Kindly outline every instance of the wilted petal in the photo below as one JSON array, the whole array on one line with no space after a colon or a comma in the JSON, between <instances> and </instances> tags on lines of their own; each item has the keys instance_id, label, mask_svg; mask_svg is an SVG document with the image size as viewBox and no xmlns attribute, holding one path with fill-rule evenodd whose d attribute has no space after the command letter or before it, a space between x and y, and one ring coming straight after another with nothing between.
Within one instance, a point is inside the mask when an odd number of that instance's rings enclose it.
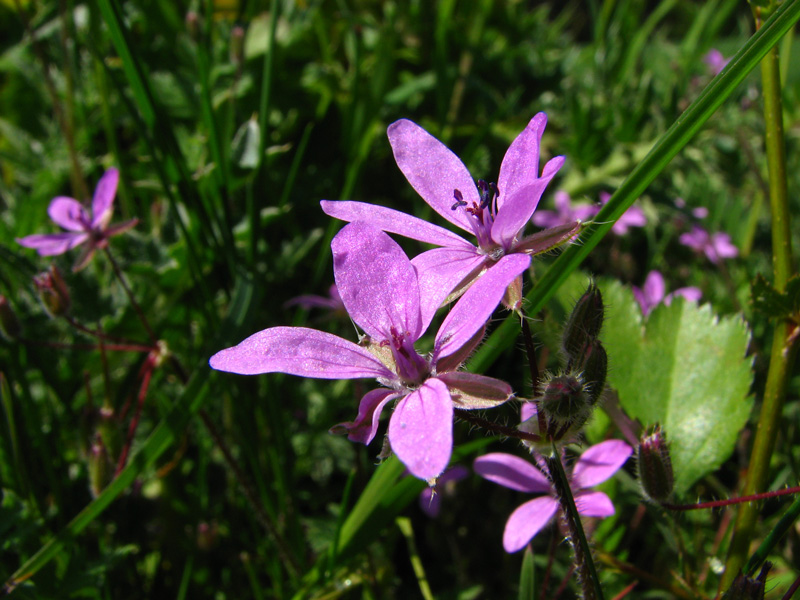
<instances>
[{"instance_id":1,"label":"wilted petal","mask_svg":"<svg viewBox=\"0 0 800 600\"><path fill-rule=\"evenodd\" d=\"M534 183L539 176L539 156L541 139L547 123L547 117L545 113L540 112L533 117L525 128L510 145L502 161L497 184L500 194L497 201L498 210L503 208L505 200L514 196L517 191Z\"/></svg>"},{"instance_id":2,"label":"wilted petal","mask_svg":"<svg viewBox=\"0 0 800 600\"><path fill-rule=\"evenodd\" d=\"M513 553L523 549L541 529L545 527L558 510L558 502L550 496L543 496L529 501L517 508L511 515L506 524L503 537L503 545L506 552Z\"/></svg>"},{"instance_id":3,"label":"wilted petal","mask_svg":"<svg viewBox=\"0 0 800 600\"><path fill-rule=\"evenodd\" d=\"M527 269L530 263L530 257L522 254L514 254L505 256L493 266L488 269L465 293L445 319L436 336L434 354L436 358L450 355L470 340L476 331L484 325L502 298L508 285L519 275Z\"/></svg>"},{"instance_id":4,"label":"wilted petal","mask_svg":"<svg viewBox=\"0 0 800 600\"><path fill-rule=\"evenodd\" d=\"M426 330L435 313L441 306L456 287L471 273L478 269L487 260L485 256L478 254L474 246L467 249L436 248L423 253L411 260L417 272L420 295L420 309L422 321L422 331Z\"/></svg>"},{"instance_id":5,"label":"wilted petal","mask_svg":"<svg viewBox=\"0 0 800 600\"><path fill-rule=\"evenodd\" d=\"M440 141L412 121L402 119L390 125L387 133L397 164L411 185L430 206L444 218L468 232L472 233L473 229L469 221L469 214L462 210L451 210L454 203L454 190L460 190L464 200L470 205L480 203L480 197L474 180L460 159Z\"/></svg>"},{"instance_id":6,"label":"wilted petal","mask_svg":"<svg viewBox=\"0 0 800 600\"><path fill-rule=\"evenodd\" d=\"M610 478L616 471L620 469L630 456L633 450L626 442L619 440L607 440L589 448L579 458L573 470L572 481L577 489L592 487Z\"/></svg>"},{"instance_id":7,"label":"wilted petal","mask_svg":"<svg viewBox=\"0 0 800 600\"><path fill-rule=\"evenodd\" d=\"M63 232L52 234L36 234L17 239L17 243L28 248L36 249L39 254L43 256L48 256L61 254L82 243L88 238L88 234L84 233Z\"/></svg>"},{"instance_id":8,"label":"wilted petal","mask_svg":"<svg viewBox=\"0 0 800 600\"><path fill-rule=\"evenodd\" d=\"M413 342L422 334L420 312L420 296L416 270L398 244L386 234L371 225L358 221L347 225L332 239L332 247L336 285L349 314L365 332L378 341L390 339L393 327L400 334L409 333Z\"/></svg>"},{"instance_id":9,"label":"wilted petal","mask_svg":"<svg viewBox=\"0 0 800 600\"><path fill-rule=\"evenodd\" d=\"M331 428L330 432L334 434L347 434L349 440L367 445L373 440L378 428L380 416L383 408L390 401L402 395L390 389L375 389L364 395L359 405L358 414L355 421L338 424Z\"/></svg>"},{"instance_id":10,"label":"wilted petal","mask_svg":"<svg viewBox=\"0 0 800 600\"><path fill-rule=\"evenodd\" d=\"M81 232L89 229L89 217L81 203L74 199L69 197L60 196L53 199L48 208L48 214L53 221L61 227L70 231Z\"/></svg>"},{"instance_id":11,"label":"wilted petal","mask_svg":"<svg viewBox=\"0 0 800 600\"><path fill-rule=\"evenodd\" d=\"M446 384L434 378L428 380L417 390L407 396L398 403L391 417L388 430L388 435L392 450L413 476L422 479L429 480L442 474L449 462L452 451L453 406Z\"/></svg>"},{"instance_id":12,"label":"wilted petal","mask_svg":"<svg viewBox=\"0 0 800 600\"><path fill-rule=\"evenodd\" d=\"M597 517L604 518L613 515L615 511L613 504L609 497L604 492L582 492L575 495L575 501L578 512L582 515L588 517Z\"/></svg>"},{"instance_id":13,"label":"wilted petal","mask_svg":"<svg viewBox=\"0 0 800 600\"><path fill-rule=\"evenodd\" d=\"M388 233L393 233L416 240L439 246L470 249L474 251L474 247L471 243L446 229L418 218L396 210L376 205L353 201L336 201L322 200L320 204L324 212L329 216L349 222L356 221L364 221Z\"/></svg>"},{"instance_id":14,"label":"wilted petal","mask_svg":"<svg viewBox=\"0 0 800 600\"><path fill-rule=\"evenodd\" d=\"M533 214L546 187L564 163L564 157L560 156L552 159L546 164L542 176L524 187L516 188L513 194L506 197L502 207L498 209L491 231L492 240L505 248L509 248L514 239L523 229Z\"/></svg>"},{"instance_id":15,"label":"wilted petal","mask_svg":"<svg viewBox=\"0 0 800 600\"><path fill-rule=\"evenodd\" d=\"M532 493L551 493L551 484L544 474L532 464L526 460L511 454L503 453L490 453L474 459L473 470L479 475L492 482L517 491Z\"/></svg>"},{"instance_id":16,"label":"wilted petal","mask_svg":"<svg viewBox=\"0 0 800 600\"><path fill-rule=\"evenodd\" d=\"M113 202L116 194L119 177L118 169L110 168L102 176L95 189L92 205L92 228L105 229L111 219L113 211Z\"/></svg>"},{"instance_id":17,"label":"wilted petal","mask_svg":"<svg viewBox=\"0 0 800 600\"><path fill-rule=\"evenodd\" d=\"M247 375L275 372L280 372L314 378L328 379L379 378L393 379L394 374L369 352L353 343L333 335L312 329L297 327L277 327L264 330L249 337L237 345L218 352L209 361L210 366L217 370Z\"/></svg>"},{"instance_id":18,"label":"wilted petal","mask_svg":"<svg viewBox=\"0 0 800 600\"><path fill-rule=\"evenodd\" d=\"M437 378L444 382L450 390L453 403L457 408L468 409L483 409L498 406L509 400L513 393L511 386L505 382L491 377L460 371L437 374Z\"/></svg>"}]
</instances>

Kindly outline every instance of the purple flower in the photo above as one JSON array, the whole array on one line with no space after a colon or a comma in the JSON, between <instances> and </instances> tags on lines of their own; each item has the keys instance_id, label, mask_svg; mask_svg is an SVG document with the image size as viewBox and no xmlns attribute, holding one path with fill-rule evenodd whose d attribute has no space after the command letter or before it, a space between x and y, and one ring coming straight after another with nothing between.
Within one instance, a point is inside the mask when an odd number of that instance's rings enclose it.
<instances>
[{"instance_id":1,"label":"purple flower","mask_svg":"<svg viewBox=\"0 0 800 600\"><path fill-rule=\"evenodd\" d=\"M675 296L681 296L690 301L696 302L701 298L702 294L701 290L695 287L688 287L680 288L669 294L665 295L666 291L664 278L659 271L653 270L648 273L643 288L633 287L633 293L642 310L643 315L646 316L659 304L663 301L664 305L669 305Z\"/></svg>"},{"instance_id":2,"label":"purple flower","mask_svg":"<svg viewBox=\"0 0 800 600\"><path fill-rule=\"evenodd\" d=\"M113 204L117 188L119 176L117 169L111 168L106 171L98 183L94 193L90 214L79 201L69 197L60 196L53 199L47 209L52 222L69 231L60 233L32 235L15 240L23 246L36 249L41 256L59 255L79 245L86 243L87 247L72 269L76 271L84 267L92 257L95 250L106 247L110 236L121 233L136 225L138 218L109 226L113 211Z\"/></svg>"},{"instance_id":3,"label":"purple flower","mask_svg":"<svg viewBox=\"0 0 800 600\"><path fill-rule=\"evenodd\" d=\"M622 214L612 227L612 232L621 236L627 234L630 227L643 227L647 222L646 216L641 208L637 206L631 206L626 212ZM602 205L606 205L612 195L606 192L601 192L599 197Z\"/></svg>"},{"instance_id":4,"label":"purple flower","mask_svg":"<svg viewBox=\"0 0 800 600\"><path fill-rule=\"evenodd\" d=\"M726 233L720 232L710 234L704 229L696 225L694 225L692 231L680 235L679 239L680 243L705 254L710 261L715 264L719 264L722 258L732 258L738 256L738 249L732 244L730 236Z\"/></svg>"},{"instance_id":5,"label":"purple flower","mask_svg":"<svg viewBox=\"0 0 800 600\"><path fill-rule=\"evenodd\" d=\"M254 334L236 346L220 351L209 360L213 369L243 374L278 372L323 379L376 378L384 387L372 390L362 398L355 421L337 425L332 432L347 433L350 440L368 444L376 434L381 411L389 401L398 401L389 421L388 438L393 451L415 477L431 481L443 473L451 456L454 405L460 408L488 408L503 403L513 394L509 385L496 379L456 370L482 337L484 325L502 298L507 285L529 267L530 257L516 254L502 258L495 267L479 278L448 314L435 337L433 351L429 356L420 356L414 346L427 329L441 301L428 295L413 264L390 237L367 223L357 222L345 226L332 241L336 285L349 315L367 334L357 344L318 330L296 327L274 327Z\"/></svg>"},{"instance_id":6,"label":"purple flower","mask_svg":"<svg viewBox=\"0 0 800 600\"><path fill-rule=\"evenodd\" d=\"M588 204L580 204L573 207L571 201L569 194L563 190L559 190L554 194L555 211L541 210L536 211L532 218L533 224L539 227L548 228L571 224L577 221L585 221L590 219L597 214L598 210L596 206Z\"/></svg>"},{"instance_id":7,"label":"purple flower","mask_svg":"<svg viewBox=\"0 0 800 600\"><path fill-rule=\"evenodd\" d=\"M461 465L455 465L444 472L436 481L436 485L427 487L420 493L419 500L419 504L422 511L430 518L435 518L439 515L441 508L441 498L443 494L450 494L454 492L454 486L456 482L466 478L469 474L468 468Z\"/></svg>"},{"instance_id":8,"label":"purple flower","mask_svg":"<svg viewBox=\"0 0 800 600\"><path fill-rule=\"evenodd\" d=\"M708 67L709 71L712 76L715 76L720 73L730 60L725 58L719 50L713 48L703 57L703 61Z\"/></svg>"},{"instance_id":9,"label":"purple flower","mask_svg":"<svg viewBox=\"0 0 800 600\"><path fill-rule=\"evenodd\" d=\"M387 232L401 235L440 247L421 253L412 262L419 272L422 286L443 300L455 288L463 289L481 273L507 255L541 253L570 240L582 227L578 222L539 232L524 238L520 237L547 185L563 164L564 156L555 157L546 164L541 175L539 169L540 143L546 124L546 114L538 113L512 143L502 161L497 185L480 180L476 183L461 160L441 142L412 121L402 119L389 126L387 133L397 164L409 182L425 201L447 221L477 238L477 246L444 228L395 210L361 202L322 200L321 205L326 214L347 221L363 220Z\"/></svg>"},{"instance_id":10,"label":"purple flower","mask_svg":"<svg viewBox=\"0 0 800 600\"><path fill-rule=\"evenodd\" d=\"M524 548L558 511L559 504L550 481L540 469L520 457L503 453L491 453L475 459L474 470L482 477L500 485L522 492L544 494L519 506L510 516L505 527L503 539L504 549L511 554ZM572 470L571 485L578 512L587 517L605 517L615 514L613 505L606 493L586 490L608 479L625 464L633 449L622 440L609 440L591 447L582 454Z\"/></svg>"}]
</instances>

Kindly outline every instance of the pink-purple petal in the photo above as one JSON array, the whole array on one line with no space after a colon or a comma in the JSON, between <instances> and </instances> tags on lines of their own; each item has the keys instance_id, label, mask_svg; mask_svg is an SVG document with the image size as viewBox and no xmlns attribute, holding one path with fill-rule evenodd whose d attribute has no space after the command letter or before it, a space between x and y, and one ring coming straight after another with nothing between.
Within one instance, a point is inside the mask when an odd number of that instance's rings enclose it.
<instances>
[{"instance_id":1,"label":"pink-purple petal","mask_svg":"<svg viewBox=\"0 0 800 600\"><path fill-rule=\"evenodd\" d=\"M612 502L608 496L602 492L581 492L575 495L575 501L578 512L583 516L604 518L615 514L615 510Z\"/></svg>"},{"instance_id":2,"label":"pink-purple petal","mask_svg":"<svg viewBox=\"0 0 800 600\"><path fill-rule=\"evenodd\" d=\"M430 480L442 474L449 462L452 451L453 439L453 407L449 392L445 384L437 379L433 378L427 380L421 387L407 396L398 403L391 417L388 430L388 435L392 450L412 475L421 479Z\"/></svg>"},{"instance_id":3,"label":"pink-purple petal","mask_svg":"<svg viewBox=\"0 0 800 600\"><path fill-rule=\"evenodd\" d=\"M333 256L335 278L338 291L351 318L368 334L374 339L380 341L392 339L392 329L401 334L409 333L413 342L422 334L420 311L420 294L416 270L398 244L385 233L367 223L356 221L345 226L334 238L331 245Z\"/></svg>"},{"instance_id":4,"label":"pink-purple petal","mask_svg":"<svg viewBox=\"0 0 800 600\"><path fill-rule=\"evenodd\" d=\"M505 248L509 248L515 239L521 232L533 214L545 189L564 162L564 157L560 156L552 159L548 162L541 177L533 181L524 187L515 188L513 194L508 196L498 211L492 227L491 234L492 240Z\"/></svg>"},{"instance_id":5,"label":"pink-purple petal","mask_svg":"<svg viewBox=\"0 0 800 600\"><path fill-rule=\"evenodd\" d=\"M574 486L578 489L588 488L596 485L610 478L625 463L632 453L632 448L622 440L608 440L588 448L579 458L573 470L572 479Z\"/></svg>"},{"instance_id":6,"label":"pink-purple petal","mask_svg":"<svg viewBox=\"0 0 800 600\"><path fill-rule=\"evenodd\" d=\"M558 509L558 502L550 496L543 496L529 501L518 507L510 516L505 526L503 538L503 546L506 552L513 553L525 548L535 535L544 528L556 513Z\"/></svg>"},{"instance_id":7,"label":"pink-purple petal","mask_svg":"<svg viewBox=\"0 0 800 600\"><path fill-rule=\"evenodd\" d=\"M421 219L393 209L367 203L352 201L336 201L322 200L320 204L324 212L330 216L347 222L364 221L386 232L400 235L423 242L439 246L470 249L474 249L473 245L468 241L444 228Z\"/></svg>"},{"instance_id":8,"label":"pink-purple petal","mask_svg":"<svg viewBox=\"0 0 800 600\"><path fill-rule=\"evenodd\" d=\"M508 285L530 266L530 257L522 254L514 254L505 256L476 280L446 317L436 336L434 354L437 358L447 356L455 352L470 339L477 330L484 325L502 298Z\"/></svg>"},{"instance_id":9,"label":"pink-purple petal","mask_svg":"<svg viewBox=\"0 0 800 600\"><path fill-rule=\"evenodd\" d=\"M359 405L358 413L355 421L338 424L331 428L330 432L335 434L346 433L349 440L367 445L374 439L379 425L379 421L382 410L387 403L401 395L393 390L382 388L371 391L364 395Z\"/></svg>"},{"instance_id":10,"label":"pink-purple petal","mask_svg":"<svg viewBox=\"0 0 800 600\"><path fill-rule=\"evenodd\" d=\"M474 459L473 469L477 474L492 482L517 491L531 493L551 493L551 484L542 472L527 460L507 453L490 453Z\"/></svg>"},{"instance_id":11,"label":"pink-purple petal","mask_svg":"<svg viewBox=\"0 0 800 600\"><path fill-rule=\"evenodd\" d=\"M546 114L540 112L533 117L525 128L517 137L508 148L501 164L497 185L500 194L497 203L499 211L504 206L505 200L514 196L517 191L530 185L539 177L539 156L541 139L545 129L547 121Z\"/></svg>"},{"instance_id":12,"label":"pink-purple petal","mask_svg":"<svg viewBox=\"0 0 800 600\"><path fill-rule=\"evenodd\" d=\"M423 253L411 260L417 272L420 295L420 309L422 321L422 331L426 330L436 312L454 289L471 273L479 268L487 259L484 255L479 254L476 248L472 247L468 249L436 248Z\"/></svg>"},{"instance_id":13,"label":"pink-purple petal","mask_svg":"<svg viewBox=\"0 0 800 600\"><path fill-rule=\"evenodd\" d=\"M17 239L16 242L25 247L35 249L42 256L47 256L58 255L63 253L82 243L88 239L88 234L84 233L70 232L62 232L51 234L36 234Z\"/></svg>"},{"instance_id":14,"label":"pink-purple petal","mask_svg":"<svg viewBox=\"0 0 800 600\"><path fill-rule=\"evenodd\" d=\"M110 168L102 176L95 189L92 204L92 227L101 229L105 229L110 221L113 211L113 204L117 189L119 177L119 171L114 168Z\"/></svg>"},{"instance_id":15,"label":"pink-purple petal","mask_svg":"<svg viewBox=\"0 0 800 600\"><path fill-rule=\"evenodd\" d=\"M402 119L390 125L387 133L397 164L411 185L428 204L445 219L468 232L472 232L468 213L462 210L451 210L454 203L454 190L459 190L467 204L479 203L480 199L475 182L467 169L459 158L440 141L412 121Z\"/></svg>"},{"instance_id":16,"label":"pink-purple petal","mask_svg":"<svg viewBox=\"0 0 800 600\"><path fill-rule=\"evenodd\" d=\"M218 352L209 361L210 366L217 370L247 375L275 372L280 372L307 377L325 379L381 378L392 379L395 375L369 352L355 344L334 335L312 329L297 327L277 327L261 331L249 337L237 345Z\"/></svg>"},{"instance_id":17,"label":"pink-purple petal","mask_svg":"<svg viewBox=\"0 0 800 600\"><path fill-rule=\"evenodd\" d=\"M89 217L81 203L74 199L69 197L60 196L53 199L48 208L48 214L53 222L65 229L75 232L82 232L87 230L90 226Z\"/></svg>"}]
</instances>

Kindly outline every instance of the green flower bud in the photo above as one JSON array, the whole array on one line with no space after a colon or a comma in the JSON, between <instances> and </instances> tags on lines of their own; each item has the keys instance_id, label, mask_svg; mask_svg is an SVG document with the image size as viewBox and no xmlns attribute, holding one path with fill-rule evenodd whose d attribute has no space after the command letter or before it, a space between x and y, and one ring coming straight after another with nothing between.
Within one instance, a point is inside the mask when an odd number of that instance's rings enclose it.
<instances>
[{"instance_id":1,"label":"green flower bud","mask_svg":"<svg viewBox=\"0 0 800 600\"><path fill-rule=\"evenodd\" d=\"M644 436L637 447L637 466L639 482L645 498L657 504L666 501L674 490L674 477L668 444L665 436L660 426L656 426L651 434Z\"/></svg>"},{"instance_id":2,"label":"green flower bud","mask_svg":"<svg viewBox=\"0 0 800 600\"><path fill-rule=\"evenodd\" d=\"M566 374L551 377L543 382L542 392L537 409L544 414L548 425L548 430L551 435L567 429L582 426L591 414L591 407L590 398L580 377L570 374Z\"/></svg>"},{"instance_id":3,"label":"green flower bud","mask_svg":"<svg viewBox=\"0 0 800 600\"><path fill-rule=\"evenodd\" d=\"M71 299L69 291L58 269L55 265L51 265L50 270L41 274L34 276L33 280L41 301L45 309L50 316L54 318L67 314L71 307Z\"/></svg>"},{"instance_id":4,"label":"green flower bud","mask_svg":"<svg viewBox=\"0 0 800 600\"><path fill-rule=\"evenodd\" d=\"M90 449L88 460L88 470L91 495L96 498L103 490L113 477L113 467L105 446L100 436L97 436Z\"/></svg>"},{"instance_id":5,"label":"green flower bud","mask_svg":"<svg viewBox=\"0 0 800 600\"><path fill-rule=\"evenodd\" d=\"M567 369L569 371L582 373L582 379L590 397L590 403L595 404L603 394L607 372L607 367L608 361L606 352L599 340L593 339L586 344L574 361L569 361Z\"/></svg>"},{"instance_id":6,"label":"green flower bud","mask_svg":"<svg viewBox=\"0 0 800 600\"><path fill-rule=\"evenodd\" d=\"M603 324L604 314L604 307L601 293L592 281L586 291L576 304L566 324L562 337L562 348L567 359L571 361L579 358L583 350L590 342L598 337Z\"/></svg>"},{"instance_id":7,"label":"green flower bud","mask_svg":"<svg viewBox=\"0 0 800 600\"><path fill-rule=\"evenodd\" d=\"M768 572L772 567L772 563L766 561L763 565L759 574L755 579L748 577L741 573L736 576L730 588L723 595L722 600L764 600L765 594L765 585Z\"/></svg>"}]
</instances>

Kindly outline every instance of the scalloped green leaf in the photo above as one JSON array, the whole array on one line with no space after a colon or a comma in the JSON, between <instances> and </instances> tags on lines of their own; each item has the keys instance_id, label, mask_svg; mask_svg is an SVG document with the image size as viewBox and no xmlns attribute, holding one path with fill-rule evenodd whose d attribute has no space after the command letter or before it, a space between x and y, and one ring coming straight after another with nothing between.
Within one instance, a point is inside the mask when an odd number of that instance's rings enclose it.
<instances>
[{"instance_id":1,"label":"scalloped green leaf","mask_svg":"<svg viewBox=\"0 0 800 600\"><path fill-rule=\"evenodd\" d=\"M669 306L659 305L645 321L631 291L617 282L605 282L601 287L608 312L601 336L609 357L608 383L618 391L621 404L628 414L647 426L661 422L670 440L676 493L683 494L700 478L714 471L731 455L739 433L746 423L752 406L748 393L752 381L751 360L745 356L750 332L740 317L715 317L709 305L698 306L679 297Z\"/></svg>"}]
</instances>

